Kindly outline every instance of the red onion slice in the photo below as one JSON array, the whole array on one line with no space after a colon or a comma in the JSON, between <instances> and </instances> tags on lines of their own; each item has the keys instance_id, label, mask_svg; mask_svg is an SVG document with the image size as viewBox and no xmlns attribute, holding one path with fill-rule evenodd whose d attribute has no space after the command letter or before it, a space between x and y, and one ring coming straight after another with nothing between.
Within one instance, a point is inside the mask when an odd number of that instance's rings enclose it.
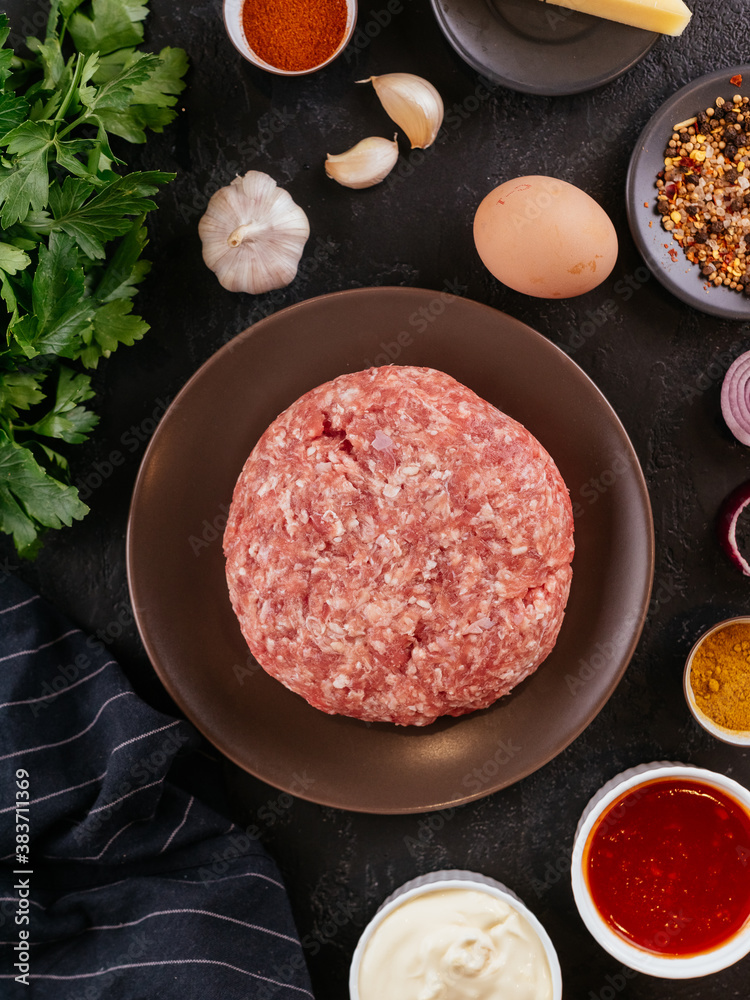
<instances>
[{"instance_id":1,"label":"red onion slice","mask_svg":"<svg viewBox=\"0 0 750 1000\"><path fill-rule=\"evenodd\" d=\"M750 446L750 350L738 357L729 368L723 381L721 393L721 407L723 416L732 434L744 445Z\"/></svg>"},{"instance_id":2,"label":"red onion slice","mask_svg":"<svg viewBox=\"0 0 750 1000\"><path fill-rule=\"evenodd\" d=\"M736 531L739 517L750 502L750 480L736 488L725 500L720 510L718 525L719 536L722 546L734 564L746 575L750 576L750 565L740 552L736 540Z\"/></svg>"}]
</instances>

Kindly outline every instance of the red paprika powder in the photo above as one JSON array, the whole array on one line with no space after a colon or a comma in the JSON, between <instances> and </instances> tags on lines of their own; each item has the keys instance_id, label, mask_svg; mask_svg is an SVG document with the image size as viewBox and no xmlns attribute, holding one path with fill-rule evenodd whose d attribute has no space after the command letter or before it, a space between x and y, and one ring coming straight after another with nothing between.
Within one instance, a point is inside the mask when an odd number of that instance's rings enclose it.
<instances>
[{"instance_id":1,"label":"red paprika powder","mask_svg":"<svg viewBox=\"0 0 750 1000\"><path fill-rule=\"evenodd\" d=\"M336 51L345 34L347 22L347 0L245 0L242 10L243 29L248 43L258 57L275 68L289 72L309 70L323 63Z\"/></svg>"}]
</instances>

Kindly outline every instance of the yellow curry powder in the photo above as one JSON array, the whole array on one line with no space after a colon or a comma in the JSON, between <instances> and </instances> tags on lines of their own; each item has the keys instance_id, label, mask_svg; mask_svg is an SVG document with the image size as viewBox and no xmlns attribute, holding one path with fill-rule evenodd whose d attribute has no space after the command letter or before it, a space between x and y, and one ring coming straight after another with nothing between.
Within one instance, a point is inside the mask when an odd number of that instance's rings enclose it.
<instances>
[{"instance_id":1,"label":"yellow curry powder","mask_svg":"<svg viewBox=\"0 0 750 1000\"><path fill-rule=\"evenodd\" d=\"M714 722L724 728L740 732L750 730L750 623L734 623L716 631L704 640L694 655L690 675L691 686L699 709Z\"/></svg>"}]
</instances>

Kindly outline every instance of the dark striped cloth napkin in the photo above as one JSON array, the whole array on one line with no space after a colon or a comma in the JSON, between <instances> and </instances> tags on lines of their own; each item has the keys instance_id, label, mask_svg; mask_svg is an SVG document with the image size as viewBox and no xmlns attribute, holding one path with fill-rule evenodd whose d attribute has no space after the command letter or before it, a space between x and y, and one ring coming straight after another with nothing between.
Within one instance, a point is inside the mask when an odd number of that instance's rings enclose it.
<instances>
[{"instance_id":1,"label":"dark striped cloth napkin","mask_svg":"<svg viewBox=\"0 0 750 1000\"><path fill-rule=\"evenodd\" d=\"M297 1000L313 996L303 954L280 874L264 848L207 801L222 780L205 740L188 723L157 712L136 695L102 643L82 633L17 579L5 576L0 583L0 899L0 996L49 1000L240 1000Z\"/></svg>"}]
</instances>

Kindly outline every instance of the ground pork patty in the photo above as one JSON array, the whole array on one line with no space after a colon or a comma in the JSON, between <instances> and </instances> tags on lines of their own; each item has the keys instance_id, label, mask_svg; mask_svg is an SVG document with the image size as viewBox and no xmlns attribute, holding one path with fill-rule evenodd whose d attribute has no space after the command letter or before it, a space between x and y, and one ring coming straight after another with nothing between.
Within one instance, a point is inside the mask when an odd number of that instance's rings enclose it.
<instances>
[{"instance_id":1,"label":"ground pork patty","mask_svg":"<svg viewBox=\"0 0 750 1000\"><path fill-rule=\"evenodd\" d=\"M573 522L570 497L556 465L540 443L522 426L445 373L427 368L388 366L341 376L304 394L273 422L253 449L236 483L224 538L227 577L232 604L251 652L267 672L324 712L405 725L426 725L443 715L458 716L490 705L534 671L551 651L561 626L571 581Z\"/></svg>"}]
</instances>

